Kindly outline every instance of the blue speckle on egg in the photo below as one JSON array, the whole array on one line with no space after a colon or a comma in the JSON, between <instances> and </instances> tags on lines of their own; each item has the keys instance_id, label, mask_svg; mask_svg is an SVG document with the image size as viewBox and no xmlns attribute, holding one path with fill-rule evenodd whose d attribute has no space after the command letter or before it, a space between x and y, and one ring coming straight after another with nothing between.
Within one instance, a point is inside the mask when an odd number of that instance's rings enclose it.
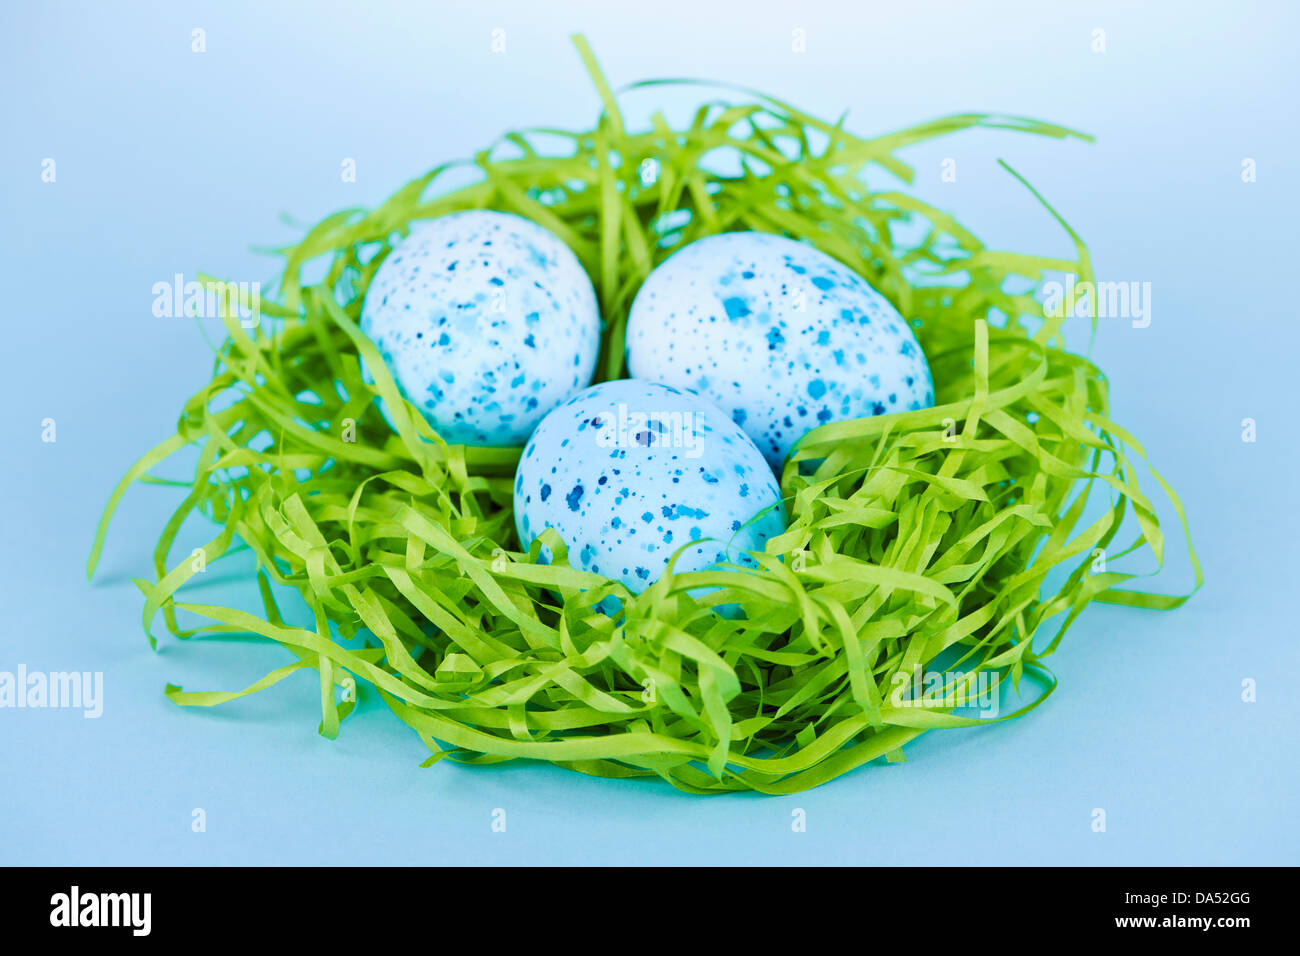
<instances>
[{"instance_id":1,"label":"blue speckle on egg","mask_svg":"<svg viewBox=\"0 0 1300 956\"><path fill-rule=\"evenodd\" d=\"M809 245L766 233L734 232L699 239L673 254L645 280L631 308L626 335L629 371L637 378L679 386L694 386L746 431L773 467L779 468L793 444L809 430L826 422L926 408L935 402L930 370L910 327L889 301L849 268Z\"/></svg>"},{"instance_id":2,"label":"blue speckle on egg","mask_svg":"<svg viewBox=\"0 0 1300 956\"><path fill-rule=\"evenodd\" d=\"M492 211L468 211L414 224L410 234L396 245L375 273L362 308L360 329L375 343L404 395L418 406L432 426L447 442L477 445L522 445L544 415L591 382L600 343L600 320L592 284L573 252L557 236L523 217Z\"/></svg>"},{"instance_id":3,"label":"blue speckle on egg","mask_svg":"<svg viewBox=\"0 0 1300 956\"><path fill-rule=\"evenodd\" d=\"M635 380L617 380L590 387L547 415L532 435L518 466L514 497L516 528L524 548L546 527L554 528L566 543L573 566L619 580L637 594L661 576L674 552L686 546L675 567L679 571L699 570L724 562L754 567L748 552L761 552L767 540L785 530L780 491L761 453L729 416L692 391Z\"/></svg>"}]
</instances>

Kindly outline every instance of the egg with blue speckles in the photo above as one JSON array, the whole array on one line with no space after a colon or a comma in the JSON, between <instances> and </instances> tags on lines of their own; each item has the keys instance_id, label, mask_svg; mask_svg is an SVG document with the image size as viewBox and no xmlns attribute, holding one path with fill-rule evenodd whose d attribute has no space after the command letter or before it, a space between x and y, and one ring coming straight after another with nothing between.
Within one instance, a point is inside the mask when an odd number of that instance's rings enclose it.
<instances>
[{"instance_id":1,"label":"egg with blue speckles","mask_svg":"<svg viewBox=\"0 0 1300 956\"><path fill-rule=\"evenodd\" d=\"M416 223L379 266L365 295L360 329L376 344L400 389L444 439L452 444L521 446L544 415L588 384L593 376L600 343L600 319L593 287L575 254L555 234L520 216L492 211L466 211Z\"/></svg>"},{"instance_id":2,"label":"egg with blue speckles","mask_svg":"<svg viewBox=\"0 0 1300 956\"><path fill-rule=\"evenodd\" d=\"M779 468L795 442L811 429L828 422L920 409L934 405L934 389L928 364L909 325L888 300L848 267L807 244L765 233L733 232L702 238L678 250L654 270L640 288L630 311L626 339L629 370L633 376L698 391L725 411L748 434L774 468Z\"/></svg>"},{"instance_id":3,"label":"egg with blue speckles","mask_svg":"<svg viewBox=\"0 0 1300 956\"><path fill-rule=\"evenodd\" d=\"M687 545L674 567L679 572L707 569L723 561L749 567L756 564L746 552L762 552L767 540L785 531L780 490L761 453L727 415L693 392L636 380L616 380L590 387L547 415L526 445L517 470L513 499L516 528L525 549L545 528L554 528L568 548L570 566L620 581L637 594L660 578L673 554Z\"/></svg>"}]
</instances>

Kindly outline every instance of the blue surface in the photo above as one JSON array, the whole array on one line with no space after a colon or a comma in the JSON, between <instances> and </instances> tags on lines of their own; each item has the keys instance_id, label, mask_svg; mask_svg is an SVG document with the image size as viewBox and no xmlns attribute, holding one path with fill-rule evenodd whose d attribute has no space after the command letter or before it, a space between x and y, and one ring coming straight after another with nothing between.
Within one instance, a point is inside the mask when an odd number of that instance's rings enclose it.
<instances>
[{"instance_id":1,"label":"blue surface","mask_svg":"<svg viewBox=\"0 0 1300 956\"><path fill-rule=\"evenodd\" d=\"M1294 618L1297 323L1291 285L1300 147L1295 128L1297 12L1283 3L1130 10L1128 3L1048 12L1045 5L787 4L660 4L635 16L564 3L497 5L457 14L427 4L91 4L5 4L0 12L0 77L9 93L0 163L0 251L7 300L0 393L0 499L5 505L0 669L103 671L104 715L91 721L69 710L0 710L0 862L88 863L811 862L870 863L1291 863L1298 860L1300 679ZM763 88L871 134L958 110L996 110L1051 119L1098 134L1095 146L992 134L954 136L913 151L920 192L954 210L993 246L1069 254L1062 233L994 162L1003 156L1045 193L1089 242L1102 278L1152 282L1151 326L1105 321L1093 355L1112 378L1115 412L1184 496L1209 582L1189 606L1170 614L1092 607L1052 661L1063 686L1032 716L992 728L927 734L902 765L873 765L798 797L687 798L655 782L602 781L543 766L417 768L425 749L382 705L366 704L333 743L317 736L317 677L302 672L265 694L214 711L180 710L162 698L164 681L199 690L237 688L284 662L283 651L242 642L146 645L132 576L149 574L155 532L178 499L172 490L136 487L126 497L93 587L83 579L91 531L111 486L140 452L171 432L182 400L207 376L211 356L191 320L154 318L151 287L179 272L269 281L276 263L249 248L294 238L281 213L309 222L340 207L374 203L435 162L470 153L507 127L588 124L597 102L565 35L585 29L615 84L652 76L705 75ZM244 561L212 567L195 598L253 605ZM1163 588L1185 590L1191 571L1173 546ZM958 182L940 181L942 159L957 159ZM191 53L192 28L206 30L207 53ZM42 419L56 419L57 442L41 442ZM1242 443L1241 420L1257 421L1258 441ZM1245 678L1257 681L1258 703L1240 701ZM791 52L793 29L806 29L807 53ZM1093 808L1107 810L1107 832L1091 831ZM41 182L42 159L56 159L56 182ZM506 30L506 53L490 52L494 28ZM1257 161L1257 182L1240 179L1244 157ZM791 832L794 809L807 811L807 833ZM357 182L341 181L343 159L356 159ZM1094 28L1106 30L1106 53L1092 52ZM206 811L206 832L191 831L193 809ZM494 809L507 811L505 833L491 830Z\"/></svg>"}]
</instances>

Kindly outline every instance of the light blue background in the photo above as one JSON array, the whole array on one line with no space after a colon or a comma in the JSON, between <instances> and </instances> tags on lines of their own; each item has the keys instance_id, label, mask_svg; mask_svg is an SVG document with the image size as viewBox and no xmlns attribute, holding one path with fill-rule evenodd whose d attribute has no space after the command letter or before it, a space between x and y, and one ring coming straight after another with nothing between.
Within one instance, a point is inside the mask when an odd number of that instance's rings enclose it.
<instances>
[{"instance_id":1,"label":"light blue background","mask_svg":"<svg viewBox=\"0 0 1300 956\"><path fill-rule=\"evenodd\" d=\"M0 167L5 312L0 380L1 669L104 671L105 714L95 721L67 711L0 710L0 861L31 863L866 863L1297 863L1298 857L1296 549L1295 230L1300 139L1296 133L1298 15L1286 4L993 4L557 3L481 4L472 14L438 3L54 3L5 3L0 14L0 79L6 92ZM1093 355L1112 378L1115 417L1135 433L1184 496L1209 582L1186 608L1170 614L1092 607L1052 661L1063 686L1031 717L983 730L932 733L910 748L906 765L873 765L798 797L687 798L656 782L602 781L543 766L418 769L424 746L380 704L365 705L333 743L317 736L317 677L305 671L266 693L218 710L179 710L161 696L166 681L194 689L235 689L285 661L281 650L248 643L145 643L132 576L149 574L156 531L178 499L169 489L133 488L112 530L97 583L83 580L92 529L111 487L138 454L172 432L182 399L207 378L211 355L191 320L153 318L151 286L177 272L270 281L276 264L251 249L295 238L281 213L307 223L344 206L373 204L435 162L469 154L509 127L590 124L598 104L566 34L586 31L613 82L684 74L758 86L868 134L967 109L1049 118L1099 135L1095 146L1004 135L961 135L913 150L921 193L955 211L993 246L1068 255L1065 236L994 161L1003 156L1040 188L1089 242L1102 278L1152 282L1152 325L1105 322ZM252 605L247 561L213 567L195 598ZM1173 542L1162 588L1185 590L1191 572ZM958 182L939 181L943 158L957 158ZM1108 832L1091 832L1092 808L1107 810ZM1258 681L1258 703L1240 701L1244 678ZM506 29L507 53L490 52L492 29ZM192 28L206 30L207 53L191 53ZM358 182L341 182L340 163L355 157ZM1242 183L1242 158L1257 161L1258 182ZM57 443L39 440L45 417L57 420ZM807 53L791 52L793 29L807 30ZM190 832L193 808L206 810L207 832ZM793 809L807 810L807 833L791 832ZM1240 440L1245 417L1258 422L1258 442ZM496 807L508 812L506 833L489 830ZM56 183L39 178L45 157L57 160ZM1093 29L1105 29L1106 53L1093 53ZM632 117L658 103L638 93Z\"/></svg>"}]
</instances>

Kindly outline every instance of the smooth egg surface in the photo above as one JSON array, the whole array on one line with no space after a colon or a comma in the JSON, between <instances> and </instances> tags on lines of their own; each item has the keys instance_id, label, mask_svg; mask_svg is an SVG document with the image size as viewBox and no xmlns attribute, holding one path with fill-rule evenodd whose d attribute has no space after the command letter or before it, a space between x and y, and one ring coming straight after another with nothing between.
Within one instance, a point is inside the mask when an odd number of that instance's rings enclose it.
<instances>
[{"instance_id":1,"label":"smooth egg surface","mask_svg":"<svg viewBox=\"0 0 1300 956\"><path fill-rule=\"evenodd\" d=\"M523 450L513 491L516 527L524 549L546 528L554 528L568 548L570 566L622 581L634 593L639 593L660 577L674 553L689 544L674 566L678 572L705 569L723 561L753 567L755 562L745 552L761 552L767 540L785 528L779 488L761 453L727 415L693 392L636 380L617 380L590 387L547 415Z\"/></svg>"},{"instance_id":2,"label":"smooth egg surface","mask_svg":"<svg viewBox=\"0 0 1300 956\"><path fill-rule=\"evenodd\" d=\"M454 444L521 446L544 415L591 382L600 344L600 318L591 282L574 253L554 234L523 217L492 211L466 211L418 223L380 265L366 293L359 327L377 346L401 390L445 440Z\"/></svg>"},{"instance_id":3,"label":"smooth egg surface","mask_svg":"<svg viewBox=\"0 0 1300 956\"><path fill-rule=\"evenodd\" d=\"M764 233L735 231L697 240L671 255L644 282L631 307L626 336L629 371L635 377L698 391L724 410L751 438L774 468L779 468L793 444L809 430L827 422L919 409L933 405L934 391L929 366L908 323L884 296L848 267L807 244Z\"/></svg>"}]
</instances>

